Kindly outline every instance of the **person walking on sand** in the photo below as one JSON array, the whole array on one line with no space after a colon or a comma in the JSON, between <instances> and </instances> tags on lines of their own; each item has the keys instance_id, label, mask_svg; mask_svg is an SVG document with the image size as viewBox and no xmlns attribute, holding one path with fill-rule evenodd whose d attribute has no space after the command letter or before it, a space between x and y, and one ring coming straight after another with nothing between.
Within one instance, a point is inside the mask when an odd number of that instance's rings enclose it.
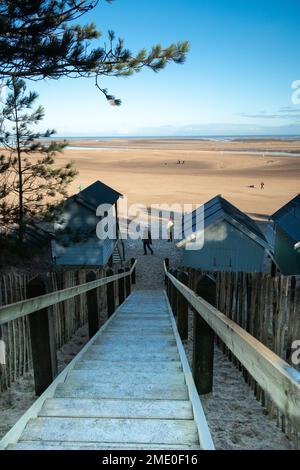
<instances>
[{"instance_id":1,"label":"person walking on sand","mask_svg":"<svg viewBox=\"0 0 300 470\"><path fill-rule=\"evenodd\" d=\"M261 189L264 189L264 182L261 182Z\"/></svg>"},{"instance_id":2,"label":"person walking on sand","mask_svg":"<svg viewBox=\"0 0 300 470\"><path fill-rule=\"evenodd\" d=\"M173 240L174 223L174 220L172 216L170 216L170 217L167 224L168 238L168 242L172 242Z\"/></svg>"},{"instance_id":3,"label":"person walking on sand","mask_svg":"<svg viewBox=\"0 0 300 470\"><path fill-rule=\"evenodd\" d=\"M145 227L143 233L143 240L142 238L143 243L144 255L147 255L147 248L150 252L152 256L154 253L151 247L152 241L151 232L149 228L147 227Z\"/></svg>"}]
</instances>

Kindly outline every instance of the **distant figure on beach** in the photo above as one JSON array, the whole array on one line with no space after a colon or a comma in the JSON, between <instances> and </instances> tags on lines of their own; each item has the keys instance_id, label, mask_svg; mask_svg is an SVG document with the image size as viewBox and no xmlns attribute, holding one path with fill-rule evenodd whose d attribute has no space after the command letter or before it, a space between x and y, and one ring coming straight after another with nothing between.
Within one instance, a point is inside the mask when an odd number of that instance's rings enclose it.
<instances>
[{"instance_id":1,"label":"distant figure on beach","mask_svg":"<svg viewBox=\"0 0 300 470\"><path fill-rule=\"evenodd\" d=\"M264 189L264 182L261 182L260 185L261 185L261 189Z\"/></svg>"},{"instance_id":2,"label":"distant figure on beach","mask_svg":"<svg viewBox=\"0 0 300 470\"><path fill-rule=\"evenodd\" d=\"M152 241L151 232L149 228L150 227L145 227L143 233L143 237L142 239L143 243L144 255L147 255L147 248L150 252L152 256L154 254L152 249L151 247Z\"/></svg>"},{"instance_id":3,"label":"distant figure on beach","mask_svg":"<svg viewBox=\"0 0 300 470\"><path fill-rule=\"evenodd\" d=\"M170 217L167 224L168 240L168 242L172 242L173 240L174 223L174 220L172 216L170 216Z\"/></svg>"}]
</instances>

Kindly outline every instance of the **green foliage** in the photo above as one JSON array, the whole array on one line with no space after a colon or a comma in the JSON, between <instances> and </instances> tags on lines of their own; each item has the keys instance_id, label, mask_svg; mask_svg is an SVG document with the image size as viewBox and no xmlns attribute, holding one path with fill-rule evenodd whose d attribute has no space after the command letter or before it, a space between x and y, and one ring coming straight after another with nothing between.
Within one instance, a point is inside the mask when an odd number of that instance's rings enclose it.
<instances>
[{"instance_id":1,"label":"green foliage","mask_svg":"<svg viewBox=\"0 0 300 470\"><path fill-rule=\"evenodd\" d=\"M0 156L0 221L7 227L18 225L19 239L23 239L27 224L34 219L50 217L61 202L67 195L67 187L73 180L77 173L72 162L62 167L55 166L55 155L63 150L68 142L46 142L42 140L53 135L55 131L50 129L43 133L38 132L33 129L44 117L44 109L40 106L32 110L38 94L31 92L27 93L24 80L16 79L8 80L7 85L9 92L2 110L2 120L0 128L0 146L5 148L5 153Z\"/></svg>"},{"instance_id":2,"label":"green foliage","mask_svg":"<svg viewBox=\"0 0 300 470\"><path fill-rule=\"evenodd\" d=\"M183 63L189 50L188 42L180 42L164 48L160 45L156 45L148 52L144 49L134 54L125 47L123 39L116 39L114 31L108 31L108 40L100 47L92 48L90 44L101 37L101 33L97 29L95 24L91 23L83 26L76 24L76 20L99 5L99 0L9 0L0 2L0 77L16 77L37 80L48 78L58 79L63 76L74 77L94 77L96 86L103 92L107 100L113 105L120 105L121 101L112 95L100 85L100 77L105 76L126 77L138 72L146 66L156 72L164 68L168 63L173 62L179 64Z\"/></svg>"}]
</instances>

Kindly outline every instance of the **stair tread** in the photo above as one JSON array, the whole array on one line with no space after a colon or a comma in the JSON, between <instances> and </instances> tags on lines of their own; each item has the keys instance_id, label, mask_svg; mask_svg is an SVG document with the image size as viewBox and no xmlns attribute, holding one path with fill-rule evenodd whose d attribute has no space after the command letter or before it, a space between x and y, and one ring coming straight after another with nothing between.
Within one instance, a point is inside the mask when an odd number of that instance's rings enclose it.
<instances>
[{"instance_id":1,"label":"stair tread","mask_svg":"<svg viewBox=\"0 0 300 470\"><path fill-rule=\"evenodd\" d=\"M180 361L168 361L160 362L158 361L153 363L143 362L112 362L102 361L95 359L93 360L88 360L80 361L75 365L74 370L97 370L105 372L105 371L112 374L116 374L122 371L127 373L131 372L131 374L141 372L154 373L158 371L163 373L175 370L176 371L182 371L182 367Z\"/></svg>"},{"instance_id":2,"label":"stair tread","mask_svg":"<svg viewBox=\"0 0 300 470\"><path fill-rule=\"evenodd\" d=\"M156 444L187 444L189 445L198 444L198 438L197 427L193 420L174 420L152 419L132 419L110 418L55 418L40 417L30 420L22 435L21 440L45 441L98 442L139 443Z\"/></svg>"},{"instance_id":3,"label":"stair tread","mask_svg":"<svg viewBox=\"0 0 300 470\"><path fill-rule=\"evenodd\" d=\"M118 351L96 351L88 350L84 355L85 359L96 358L103 359L114 362L127 361L131 361L146 362L150 361L154 362L159 361L172 361L179 360L179 356L178 352L158 352L130 351L124 351L126 350Z\"/></svg>"},{"instance_id":4,"label":"stair tread","mask_svg":"<svg viewBox=\"0 0 300 470\"><path fill-rule=\"evenodd\" d=\"M66 380L81 380L83 383L87 381L92 381L95 383L119 383L128 382L129 378L128 379L129 371L127 370L115 370L113 375L111 371L93 370L86 369L86 370L75 369L70 371ZM175 369L174 371L170 372L165 371L162 373L158 371L155 372L151 371L150 372L144 371L136 372L130 376L130 383L142 384L147 383L161 383L176 384L185 383L185 377L183 373Z\"/></svg>"},{"instance_id":5,"label":"stair tread","mask_svg":"<svg viewBox=\"0 0 300 470\"><path fill-rule=\"evenodd\" d=\"M7 450L15 450L13 451L24 450L149 450L200 450L200 446L195 444L195 445L153 444L134 444L126 442L122 443L88 442L83 443L79 442L53 441L22 441L18 443L8 446Z\"/></svg>"},{"instance_id":6,"label":"stair tread","mask_svg":"<svg viewBox=\"0 0 300 470\"><path fill-rule=\"evenodd\" d=\"M138 400L104 399L100 400L94 399L78 399L52 398L47 399L39 414L40 417L48 417L52 416L61 417L80 417L123 418L133 418L137 419L142 418L155 419L193 419L192 407L190 401L186 400Z\"/></svg>"},{"instance_id":7,"label":"stair tread","mask_svg":"<svg viewBox=\"0 0 300 470\"><path fill-rule=\"evenodd\" d=\"M55 392L55 397L66 398L106 398L151 399L155 400L166 399L179 399L183 400L188 399L188 394L186 384L164 384L148 383L144 384L118 383L78 383L68 379L63 383L58 385Z\"/></svg>"}]
</instances>

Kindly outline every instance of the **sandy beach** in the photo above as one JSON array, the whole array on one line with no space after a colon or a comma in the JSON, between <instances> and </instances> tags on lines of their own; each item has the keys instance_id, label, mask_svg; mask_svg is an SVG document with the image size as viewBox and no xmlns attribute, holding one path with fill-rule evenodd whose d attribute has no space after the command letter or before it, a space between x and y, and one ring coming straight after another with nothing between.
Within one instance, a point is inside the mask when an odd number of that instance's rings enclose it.
<instances>
[{"instance_id":1,"label":"sandy beach","mask_svg":"<svg viewBox=\"0 0 300 470\"><path fill-rule=\"evenodd\" d=\"M265 218L294 196L300 191L300 140L278 139L271 140L259 139L221 141L186 139L136 139L88 140L72 140L69 147L56 159L61 164L73 159L80 173L70 188L70 194L78 191L98 179L113 187L128 197L129 203L142 203L148 205L160 203L201 204L217 194L221 194L244 211L256 217ZM264 189L259 188L262 181L265 185ZM180 159L185 164L178 164Z\"/></svg>"}]
</instances>

